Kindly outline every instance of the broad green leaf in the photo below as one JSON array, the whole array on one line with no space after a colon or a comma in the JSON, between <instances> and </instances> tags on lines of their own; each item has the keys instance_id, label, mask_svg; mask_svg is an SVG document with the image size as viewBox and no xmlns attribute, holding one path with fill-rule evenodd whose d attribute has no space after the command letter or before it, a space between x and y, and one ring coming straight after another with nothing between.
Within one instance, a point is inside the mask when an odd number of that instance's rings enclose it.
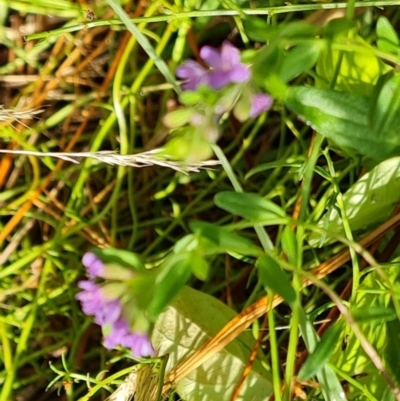
<instances>
[{"instance_id":1,"label":"broad green leaf","mask_svg":"<svg viewBox=\"0 0 400 401\"><path fill-rule=\"evenodd\" d=\"M324 365L327 362L339 341L341 334L343 330L343 325L337 322L329 328L318 343L316 347L313 352L309 355L307 359L301 368L298 375L300 380L305 380L309 379L315 375Z\"/></svg>"},{"instance_id":2,"label":"broad green leaf","mask_svg":"<svg viewBox=\"0 0 400 401\"><path fill-rule=\"evenodd\" d=\"M257 263L259 279L264 286L269 289L275 293L279 294L288 304L292 304L296 299L296 295L287 275L282 269L276 261L269 255L265 254L258 259Z\"/></svg>"},{"instance_id":3,"label":"broad green leaf","mask_svg":"<svg viewBox=\"0 0 400 401\"><path fill-rule=\"evenodd\" d=\"M196 221L192 221L189 225L192 231L199 234L210 242L209 248L203 250L207 254L211 253L232 252L243 255L258 256L263 253L263 250L255 245L252 241L235 233L230 232L226 228L205 222Z\"/></svg>"},{"instance_id":4,"label":"broad green leaf","mask_svg":"<svg viewBox=\"0 0 400 401\"><path fill-rule=\"evenodd\" d=\"M385 160L363 176L343 194L343 200L346 210L346 214L352 231L365 230L376 225L381 222L385 221L392 213L396 204L400 201L400 193L397 182L400 182L400 157ZM338 235L344 235L343 222L337 210L333 209L329 215L329 222L326 227L328 231L333 232ZM312 233L309 239L310 246L318 246L320 239L320 234ZM323 216L318 225L321 229L324 225L325 219ZM325 243L330 241L328 237Z\"/></svg>"},{"instance_id":5,"label":"broad green leaf","mask_svg":"<svg viewBox=\"0 0 400 401\"><path fill-rule=\"evenodd\" d=\"M169 354L167 371L205 344L213 336L230 320L236 316L234 311L210 295L185 287L175 299L166 311L159 316L154 329L152 339L153 345L160 355ZM177 384L176 389L182 399L188 401L228 401L243 372L254 344L254 339L249 332L244 332L222 350L208 359L198 368L188 375ZM261 359L256 358L255 362L237 400L244 401L256 400L265 401L271 396L272 392L270 373L262 366Z\"/></svg>"},{"instance_id":6,"label":"broad green leaf","mask_svg":"<svg viewBox=\"0 0 400 401\"><path fill-rule=\"evenodd\" d=\"M377 22L376 30L377 38L377 45L380 50L386 51L391 53L398 54L399 52L399 39L395 30L389 21L385 16L380 16Z\"/></svg>"},{"instance_id":7,"label":"broad green leaf","mask_svg":"<svg viewBox=\"0 0 400 401\"><path fill-rule=\"evenodd\" d=\"M378 161L400 154L400 117L398 113L394 118L392 122L384 132L373 128L370 123L371 102L368 98L352 93L345 93L332 90L301 87L292 87L287 92L288 96L285 100L286 105L309 125L318 132L325 136L344 149L349 149Z\"/></svg>"},{"instance_id":8,"label":"broad green leaf","mask_svg":"<svg viewBox=\"0 0 400 401\"><path fill-rule=\"evenodd\" d=\"M214 198L214 201L217 206L232 214L237 215L253 222L267 224L268 221L279 219L286 218L285 212L278 206L274 203L264 198L260 195L255 193L240 193L227 191L218 193Z\"/></svg>"},{"instance_id":9,"label":"broad green leaf","mask_svg":"<svg viewBox=\"0 0 400 401\"><path fill-rule=\"evenodd\" d=\"M154 293L158 295L153 299L148 308L148 312L151 320L155 319L168 305L181 290L187 282L192 272L191 259L191 252L184 252L180 254L174 254L167 258L165 262L159 267L160 271L157 275L155 285Z\"/></svg>"}]
</instances>

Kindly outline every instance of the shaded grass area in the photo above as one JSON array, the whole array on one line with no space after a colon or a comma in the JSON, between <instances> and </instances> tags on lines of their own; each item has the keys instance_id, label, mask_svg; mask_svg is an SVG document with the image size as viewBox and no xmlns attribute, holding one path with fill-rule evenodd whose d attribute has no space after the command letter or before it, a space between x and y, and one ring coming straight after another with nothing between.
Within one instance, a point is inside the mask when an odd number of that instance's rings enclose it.
<instances>
[{"instance_id":1,"label":"shaded grass area","mask_svg":"<svg viewBox=\"0 0 400 401\"><path fill-rule=\"evenodd\" d=\"M87 393L87 373L94 384L105 377L105 370L113 373L134 363L123 351L108 352L101 346L101 332L81 312L75 298L77 280L85 275L80 261L83 253L91 247L111 246L130 250L143 256L149 266L156 266L179 238L190 232L188 225L189 220L204 220L218 224L230 222L231 218L215 207L213 197L216 192L232 189L223 169L218 167L187 175L157 166L140 169L112 166L88 158L77 165L62 160L8 155L0 159L0 242L2 252L0 256L0 332L2 355L0 362L0 399L37 400L61 399L76 400ZM124 154L133 154L158 148L166 142L167 131L162 123L163 114L177 107L176 94L132 36L118 24L104 25L97 21L113 18L114 14L105 2L90 4L57 0L52 2L32 1L16 1L10 6L0 1L3 17L0 32L0 102L8 111L0 110L0 146L4 149L23 149L42 152L117 150ZM310 130L278 105L267 117L241 124L232 117L227 120L220 143L245 191L259 193L281 205L288 213L295 213L302 189L299 183L310 144ZM156 52L168 65L171 71L188 56L197 57L199 46L209 44L217 46L226 38L243 48L250 45L239 20L226 16L225 10L199 18L162 21L151 20L153 15L178 13L182 11L174 2L155 1L126 4L125 11L137 20L139 29L147 36ZM227 257L214 257L210 281L203 283L192 279L191 285L218 297L239 311L264 294L255 277L253 265ZM311 213L311 223L317 222L332 196L332 183L322 175L314 178L308 208ZM330 301L320 290L313 287L304 291L304 309L322 320L331 306ZM360 173L358 162L336 156L333 161L341 190L347 189ZM317 251L305 249L304 268L315 266L341 250L343 246L333 245ZM340 294L351 277L350 264L329 278L329 284ZM286 327L289 322L289 309L283 305L274 312L277 325ZM26 42L25 35L59 29L56 35ZM279 334L279 352L283 361L286 354L289 331ZM270 228L269 233L274 242L278 242L283 234L280 228ZM326 172L327 161L320 159L319 168ZM256 241L255 233L245 229L244 234ZM289 13L282 16L282 20L301 17ZM299 80L312 83L312 77L302 76ZM259 165L264 165L260 172L248 174ZM57 381L45 392L46 388L57 375ZM299 340L299 351L306 347ZM269 356L268 346L265 341L265 352ZM106 398L105 390L98 399ZM238 5L234 11L241 14Z\"/></svg>"}]
</instances>

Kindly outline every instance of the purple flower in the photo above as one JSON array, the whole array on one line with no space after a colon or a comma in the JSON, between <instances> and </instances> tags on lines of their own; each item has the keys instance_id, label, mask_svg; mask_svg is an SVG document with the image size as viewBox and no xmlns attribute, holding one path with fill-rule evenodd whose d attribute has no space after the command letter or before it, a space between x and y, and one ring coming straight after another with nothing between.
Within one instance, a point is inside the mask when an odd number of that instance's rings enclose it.
<instances>
[{"instance_id":1,"label":"purple flower","mask_svg":"<svg viewBox=\"0 0 400 401\"><path fill-rule=\"evenodd\" d=\"M104 346L108 349L112 349L122 344L125 337L129 335L129 325L124 319L120 319L114 322L110 328L110 332L104 337Z\"/></svg>"},{"instance_id":2,"label":"purple flower","mask_svg":"<svg viewBox=\"0 0 400 401\"><path fill-rule=\"evenodd\" d=\"M155 352L153 347L147 334L143 333L143 334L135 332L135 333L130 334L123 339L121 345L125 347L130 348L133 354L139 357L150 356L154 356Z\"/></svg>"},{"instance_id":3,"label":"purple flower","mask_svg":"<svg viewBox=\"0 0 400 401\"><path fill-rule=\"evenodd\" d=\"M98 311L98 310L102 308L103 302L100 286L88 280L78 282L78 287L84 290L80 292L75 296L81 303L83 312L87 315L95 315Z\"/></svg>"},{"instance_id":4,"label":"purple flower","mask_svg":"<svg viewBox=\"0 0 400 401\"><path fill-rule=\"evenodd\" d=\"M82 263L85 267L91 279L102 276L104 269L104 265L103 263L95 254L91 252L86 252L88 253L85 253L82 259Z\"/></svg>"},{"instance_id":5,"label":"purple flower","mask_svg":"<svg viewBox=\"0 0 400 401\"><path fill-rule=\"evenodd\" d=\"M154 356L155 352L153 348L148 335L144 333L130 332L129 326L127 322L123 319L118 319L110 328L110 332L105 336L104 341L104 346L108 349L114 348L118 346L122 346L130 349L135 356L139 357L150 356Z\"/></svg>"},{"instance_id":6,"label":"purple flower","mask_svg":"<svg viewBox=\"0 0 400 401\"><path fill-rule=\"evenodd\" d=\"M248 67L240 62L240 51L229 42L224 42L220 51L208 46L204 46L200 51L200 57L212 68L207 70L199 64L192 60L188 60L176 69L176 74L179 78L187 80L182 86L184 90L196 90L200 84L204 84L218 90L224 87L230 83L240 83L248 81L251 75Z\"/></svg>"},{"instance_id":7,"label":"purple flower","mask_svg":"<svg viewBox=\"0 0 400 401\"><path fill-rule=\"evenodd\" d=\"M268 110L272 105L273 101L272 97L266 94L254 94L251 100L250 117L253 118L257 116L264 111Z\"/></svg>"},{"instance_id":8,"label":"purple flower","mask_svg":"<svg viewBox=\"0 0 400 401\"><path fill-rule=\"evenodd\" d=\"M248 81L250 78L250 71L245 65L240 62L240 53L238 49L228 42L223 42L220 52L213 48L205 45L200 51L200 57L207 62L212 69L209 74L209 85L215 89L219 89L230 83L240 83Z\"/></svg>"},{"instance_id":9,"label":"purple flower","mask_svg":"<svg viewBox=\"0 0 400 401\"><path fill-rule=\"evenodd\" d=\"M208 74L206 70L202 66L196 62L192 60L188 60L176 69L176 75L180 78L186 81L181 87L185 90L196 90L200 84L208 84Z\"/></svg>"},{"instance_id":10,"label":"purple flower","mask_svg":"<svg viewBox=\"0 0 400 401\"><path fill-rule=\"evenodd\" d=\"M98 310L95 314L95 319L94 319L97 324L102 326L106 324L111 324L115 323L120 316L122 311L122 307L121 302L117 299L109 301L103 302L102 307L98 309Z\"/></svg>"}]
</instances>

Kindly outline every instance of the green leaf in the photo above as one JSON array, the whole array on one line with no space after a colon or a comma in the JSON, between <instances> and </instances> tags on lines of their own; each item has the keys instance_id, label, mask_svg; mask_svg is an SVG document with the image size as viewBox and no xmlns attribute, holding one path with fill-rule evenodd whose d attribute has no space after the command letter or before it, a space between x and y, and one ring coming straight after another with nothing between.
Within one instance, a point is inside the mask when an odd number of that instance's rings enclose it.
<instances>
[{"instance_id":1,"label":"green leaf","mask_svg":"<svg viewBox=\"0 0 400 401\"><path fill-rule=\"evenodd\" d=\"M158 319L153 332L152 343L160 355L169 354L167 371L207 342L212 337L228 322L237 315L234 311L210 295L185 287L175 299L170 306ZM219 352L208 359L198 368L189 374L177 384L176 389L182 399L188 401L228 401L247 364L255 340L249 332L244 332ZM246 379L237 400L250 400L265 401L272 395L272 388L270 376L261 363L262 354L260 353L253 365L249 375Z\"/></svg>"},{"instance_id":2,"label":"green leaf","mask_svg":"<svg viewBox=\"0 0 400 401\"><path fill-rule=\"evenodd\" d=\"M376 367L369 357L365 353L357 338L350 329L346 337L346 342L342 344L338 344L330 360L336 366L348 375L358 375L357 382L363 387L369 390L378 400L382 400L387 384L381 373ZM395 260L388 266L382 265L380 273L373 271L366 275L352 300L352 310L361 310L369 308L384 307L390 308L392 304L391 294L388 288L388 283L398 283L400 278L399 261ZM397 319L383 324L381 320L370 321L366 323L359 323L360 329L366 337L369 343L375 348L378 353L384 360L385 364L386 353L392 351L396 358L400 361L400 358L394 348L398 346L397 336L393 337L389 336L388 328L393 322L397 323ZM348 395L349 399L367 399L360 389L355 388L350 385L348 391ZM385 279L381 278L384 274ZM393 339L393 343L389 338Z\"/></svg>"},{"instance_id":3,"label":"green leaf","mask_svg":"<svg viewBox=\"0 0 400 401\"><path fill-rule=\"evenodd\" d=\"M210 267L208 262L201 256L200 252L196 251L192 251L189 256L189 260L192 272L198 279L204 281L209 277Z\"/></svg>"},{"instance_id":4,"label":"green leaf","mask_svg":"<svg viewBox=\"0 0 400 401\"><path fill-rule=\"evenodd\" d=\"M333 141L344 149L349 149L376 160L380 161L395 155L400 155L400 114L395 115L385 131L377 130L370 125L370 117L371 103L368 98L356 94L340 92L332 90L301 87L293 87L288 90L285 102L288 108L297 114L309 125L315 130Z\"/></svg>"},{"instance_id":5,"label":"green leaf","mask_svg":"<svg viewBox=\"0 0 400 401\"><path fill-rule=\"evenodd\" d=\"M156 278L154 294L156 294L148 308L148 312L151 320L154 320L168 305L181 290L187 282L191 275L192 270L191 261L191 252L185 252L180 254L174 254L166 259L166 260L161 266Z\"/></svg>"},{"instance_id":6,"label":"green leaf","mask_svg":"<svg viewBox=\"0 0 400 401\"><path fill-rule=\"evenodd\" d=\"M171 129L178 128L188 124L192 117L194 113L194 110L190 108L181 108L176 110L175 110L168 113L163 117L163 122L165 126Z\"/></svg>"},{"instance_id":7,"label":"green leaf","mask_svg":"<svg viewBox=\"0 0 400 401\"><path fill-rule=\"evenodd\" d=\"M309 356L301 368L298 375L300 380L306 380L314 376L323 366L327 362L339 341L340 336L343 330L343 325L338 322L333 325L327 330L314 350Z\"/></svg>"},{"instance_id":8,"label":"green leaf","mask_svg":"<svg viewBox=\"0 0 400 401\"><path fill-rule=\"evenodd\" d=\"M93 248L89 250L94 253L104 264L111 264L119 265L123 267L138 270L146 270L143 263L139 256L131 252L124 250L113 248L102 248L104 249L97 248Z\"/></svg>"},{"instance_id":9,"label":"green leaf","mask_svg":"<svg viewBox=\"0 0 400 401\"><path fill-rule=\"evenodd\" d=\"M378 95L376 103L373 104L370 115L371 115L370 120L372 126L375 133L382 132L387 132L390 127L398 116L400 107L400 74L394 74L390 79L386 80ZM394 122L398 124L398 119ZM392 75L391 73L386 75Z\"/></svg>"},{"instance_id":10,"label":"green leaf","mask_svg":"<svg viewBox=\"0 0 400 401\"><path fill-rule=\"evenodd\" d=\"M209 254L225 252L232 252L243 255L258 256L263 253L263 250L255 245L252 241L235 233L230 232L225 228L210 223L198 221L193 221L188 225L192 231L199 234L202 237L208 240L212 244L208 244L209 248L204 249L204 253Z\"/></svg>"},{"instance_id":11,"label":"green leaf","mask_svg":"<svg viewBox=\"0 0 400 401\"><path fill-rule=\"evenodd\" d=\"M321 51L316 67L318 75L316 82L317 87L324 88L329 88L335 78L335 89L341 91L368 96L372 94L373 87L377 82L380 76L391 68L387 66L375 55L375 49L357 34L357 29L355 29L346 21L336 20L330 22L330 26L326 30L332 29L332 32L327 32L327 36L332 36L326 38L325 45ZM343 49L343 43L349 42L354 46L356 45L360 50L353 50L355 48ZM338 72L336 70L339 62L341 67ZM341 46L339 50L336 46Z\"/></svg>"},{"instance_id":12,"label":"green leaf","mask_svg":"<svg viewBox=\"0 0 400 401\"><path fill-rule=\"evenodd\" d=\"M400 346L399 348L400 340L400 323L398 319L391 321L386 323L387 342L384 353L384 359L389 370L395 380L397 385L400 386Z\"/></svg>"},{"instance_id":13,"label":"green leaf","mask_svg":"<svg viewBox=\"0 0 400 401\"><path fill-rule=\"evenodd\" d=\"M346 211L346 215L352 231L366 230L388 219L392 213L396 205L400 200L400 194L397 183L400 182L400 156L386 160L379 164L370 171L364 175L343 194L343 200ZM337 210L333 209L329 215L328 223L326 227L328 231L333 232L338 235L344 235L343 222ZM320 239L320 233L312 233L309 239L310 246L318 246ZM324 226L325 218L324 216L317 225L322 228ZM331 242L329 236L323 244Z\"/></svg>"},{"instance_id":14,"label":"green leaf","mask_svg":"<svg viewBox=\"0 0 400 401\"><path fill-rule=\"evenodd\" d=\"M273 224L275 224L277 219L287 218L285 212L278 206L272 202L255 193L240 193L227 191L218 193L214 198L214 201L217 206L232 214L240 216L253 222L268 224L269 221L275 220Z\"/></svg>"},{"instance_id":15,"label":"green leaf","mask_svg":"<svg viewBox=\"0 0 400 401\"><path fill-rule=\"evenodd\" d=\"M378 305L376 306L367 306L359 308L352 308L352 313L355 320L359 323L366 323L370 322L370 323L374 322L379 321L380 323L390 321L397 319L396 311L392 308Z\"/></svg>"},{"instance_id":16,"label":"green leaf","mask_svg":"<svg viewBox=\"0 0 400 401\"><path fill-rule=\"evenodd\" d=\"M292 229L288 226L286 226L283 231L281 240L282 242L282 246L283 250L287 256L289 261L292 265L296 266L297 260L298 243L297 242L296 236Z\"/></svg>"},{"instance_id":17,"label":"green leaf","mask_svg":"<svg viewBox=\"0 0 400 401\"><path fill-rule=\"evenodd\" d=\"M258 272L259 278L261 282L265 287L278 294L289 304L294 303L296 299L296 295L287 275L282 269L276 261L269 255L265 254L259 258L257 262Z\"/></svg>"},{"instance_id":18,"label":"green leaf","mask_svg":"<svg viewBox=\"0 0 400 401\"><path fill-rule=\"evenodd\" d=\"M289 50L285 50L283 54L283 60L280 69L279 76L282 81L286 83L300 75L305 72L309 71L316 63L319 57L321 49L321 42L314 40L306 44L299 45Z\"/></svg>"},{"instance_id":19,"label":"green leaf","mask_svg":"<svg viewBox=\"0 0 400 401\"><path fill-rule=\"evenodd\" d=\"M376 28L377 40L377 45L380 50L386 51L391 53L398 54L399 52L399 39L395 30L389 21L385 16L380 16L378 19Z\"/></svg>"}]
</instances>

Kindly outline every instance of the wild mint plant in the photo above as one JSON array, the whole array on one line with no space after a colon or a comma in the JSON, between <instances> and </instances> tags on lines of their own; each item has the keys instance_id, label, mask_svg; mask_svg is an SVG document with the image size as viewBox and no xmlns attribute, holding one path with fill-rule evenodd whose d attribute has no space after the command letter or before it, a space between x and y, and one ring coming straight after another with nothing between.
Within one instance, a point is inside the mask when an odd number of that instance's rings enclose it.
<instances>
[{"instance_id":1,"label":"wild mint plant","mask_svg":"<svg viewBox=\"0 0 400 401\"><path fill-rule=\"evenodd\" d=\"M92 252L88 252L82 257L82 262L86 269L89 279L78 282L78 287L82 290L75 296L81 303L83 312L89 316L94 316L94 322L102 327L104 338L104 345L108 350L120 346L130 349L133 355L137 357L153 356L155 352L151 344L148 333L151 325L144 310L140 306L139 294L135 295L133 287L137 281L144 281L139 272L114 263L105 263Z\"/></svg>"},{"instance_id":2,"label":"wild mint plant","mask_svg":"<svg viewBox=\"0 0 400 401\"><path fill-rule=\"evenodd\" d=\"M221 126L225 116L232 111L233 115L242 122L255 117L271 108L273 100L270 95L258 92L252 78L251 66L242 62L240 51L229 42L225 41L219 50L209 46L202 47L200 51L200 57L205 63L206 67L192 60L187 60L177 68L176 75L183 80L182 85L183 92L178 99L185 106L167 114L163 120L173 138L166 146L165 154L191 162L209 158L212 154L210 145L216 143L220 136Z\"/></svg>"}]
</instances>

